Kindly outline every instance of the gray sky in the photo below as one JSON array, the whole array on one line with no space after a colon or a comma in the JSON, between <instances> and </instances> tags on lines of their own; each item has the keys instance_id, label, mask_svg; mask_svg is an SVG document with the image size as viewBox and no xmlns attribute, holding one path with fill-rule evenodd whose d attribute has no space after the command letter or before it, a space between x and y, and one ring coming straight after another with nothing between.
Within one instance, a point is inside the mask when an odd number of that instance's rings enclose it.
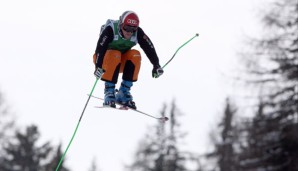
<instances>
[{"instance_id":1,"label":"gray sky","mask_svg":"<svg viewBox=\"0 0 298 171\"><path fill-rule=\"evenodd\" d=\"M95 80L93 75L94 67L92 59L101 25L105 23L107 19L117 19L125 10L134 10L139 16L141 26L153 42L159 57L161 65L165 64L172 56L179 46L199 32L200 36L181 49L173 60L165 69L164 75L157 79L151 78L152 66L142 50L136 46L142 53L142 66L139 77L139 81L135 83L131 91L139 110L158 116L164 102L168 104L175 98L178 106L184 115L181 119L182 123L182 130L189 132L183 148L195 152L201 153L206 151L209 147L208 135L210 130L219 121L226 96L233 94L233 80L228 76L235 72L237 63L236 54L242 46L244 35L254 35L258 30L257 14L261 3L256 0L202 0L180 1L174 0L154 1L129 1L117 0L104 2L92 0L79 1L61 0L42 1L38 0L11 0L0 3L0 89L15 112L20 125L37 124L41 132L41 143L49 140L55 145L62 141L64 149L69 142L79 118ZM66 156L66 165L74 171L87 170L90 166L91 162L94 156L102 171L122 171L122 164L130 163L138 143L145 133L148 126L154 125L156 121L145 116L129 111L117 111L106 109L97 109L93 107L103 102L91 99L83 118L76 136ZM94 92L95 96L103 96L103 82L99 81Z\"/></svg>"}]
</instances>

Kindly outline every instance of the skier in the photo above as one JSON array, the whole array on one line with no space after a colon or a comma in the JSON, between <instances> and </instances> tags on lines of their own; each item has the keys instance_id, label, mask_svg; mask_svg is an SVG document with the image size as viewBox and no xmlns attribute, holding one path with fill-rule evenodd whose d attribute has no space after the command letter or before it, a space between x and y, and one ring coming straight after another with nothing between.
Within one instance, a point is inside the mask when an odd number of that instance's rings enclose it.
<instances>
[{"instance_id":1,"label":"skier","mask_svg":"<svg viewBox=\"0 0 298 171\"><path fill-rule=\"evenodd\" d=\"M99 79L105 81L105 87L104 92L105 96L103 105L105 106L116 107L115 103L120 103L131 108L135 109L137 108L130 92L130 90L134 82L138 81L138 76L141 64L141 55L139 51L131 48L138 43L143 50L153 66L152 77L157 78L163 74L164 72L159 63L159 59L153 44L149 38L139 26L139 19L136 13L132 11L126 11L120 16L119 20L114 20L108 19L105 25L102 26L95 53L93 56L93 61L95 65L95 70L94 75ZM115 86L117 82L119 73L123 73L121 85L118 92L115 91Z\"/></svg>"}]
</instances>

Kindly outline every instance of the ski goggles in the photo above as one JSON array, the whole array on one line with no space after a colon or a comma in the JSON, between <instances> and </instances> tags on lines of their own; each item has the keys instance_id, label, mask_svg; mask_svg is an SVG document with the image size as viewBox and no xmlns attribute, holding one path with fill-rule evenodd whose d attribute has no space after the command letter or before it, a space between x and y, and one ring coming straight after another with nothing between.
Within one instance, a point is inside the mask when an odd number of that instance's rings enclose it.
<instances>
[{"instance_id":1,"label":"ski goggles","mask_svg":"<svg viewBox=\"0 0 298 171\"><path fill-rule=\"evenodd\" d=\"M131 26L127 25L124 25L122 28L124 31L129 32L131 33L136 32L138 27Z\"/></svg>"}]
</instances>

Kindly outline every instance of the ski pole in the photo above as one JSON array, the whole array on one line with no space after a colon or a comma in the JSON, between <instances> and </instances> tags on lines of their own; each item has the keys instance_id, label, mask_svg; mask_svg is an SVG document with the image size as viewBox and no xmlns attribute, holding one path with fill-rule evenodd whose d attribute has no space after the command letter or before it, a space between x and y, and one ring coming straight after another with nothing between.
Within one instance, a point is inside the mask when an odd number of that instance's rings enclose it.
<instances>
[{"instance_id":1,"label":"ski pole","mask_svg":"<svg viewBox=\"0 0 298 171\"><path fill-rule=\"evenodd\" d=\"M82 112L78 122L76 126L75 130L69 143L60 160L59 163L56 168L56 171L58 171L60 166L61 165L63 160L64 160L66 154L75 136L77 131L80 124L80 122L82 118L88 103L90 99L90 97L92 96L90 96L89 96ZM90 93L90 95L92 95L93 92L95 88L98 81L98 78L96 78L96 80Z\"/></svg>"},{"instance_id":2,"label":"ski pole","mask_svg":"<svg viewBox=\"0 0 298 171\"><path fill-rule=\"evenodd\" d=\"M171 59L167 62L166 63L162 68L163 69L170 63L175 56L179 50L191 41L196 37L200 36L199 35L197 32L195 36L194 36L186 42L179 47L175 52Z\"/></svg>"}]
</instances>

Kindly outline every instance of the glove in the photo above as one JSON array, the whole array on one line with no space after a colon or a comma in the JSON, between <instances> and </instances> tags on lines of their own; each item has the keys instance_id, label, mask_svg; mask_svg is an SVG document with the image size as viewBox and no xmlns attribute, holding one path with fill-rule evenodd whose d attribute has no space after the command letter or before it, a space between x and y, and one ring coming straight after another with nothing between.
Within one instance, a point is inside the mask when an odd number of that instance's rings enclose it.
<instances>
[{"instance_id":1,"label":"glove","mask_svg":"<svg viewBox=\"0 0 298 171\"><path fill-rule=\"evenodd\" d=\"M155 65L153 68L152 72L152 76L153 78L157 78L163 74L164 72L162 68L161 69L160 65Z\"/></svg>"},{"instance_id":2,"label":"glove","mask_svg":"<svg viewBox=\"0 0 298 171\"><path fill-rule=\"evenodd\" d=\"M95 77L98 79L100 79L105 71L101 68L97 67L94 73Z\"/></svg>"}]
</instances>

